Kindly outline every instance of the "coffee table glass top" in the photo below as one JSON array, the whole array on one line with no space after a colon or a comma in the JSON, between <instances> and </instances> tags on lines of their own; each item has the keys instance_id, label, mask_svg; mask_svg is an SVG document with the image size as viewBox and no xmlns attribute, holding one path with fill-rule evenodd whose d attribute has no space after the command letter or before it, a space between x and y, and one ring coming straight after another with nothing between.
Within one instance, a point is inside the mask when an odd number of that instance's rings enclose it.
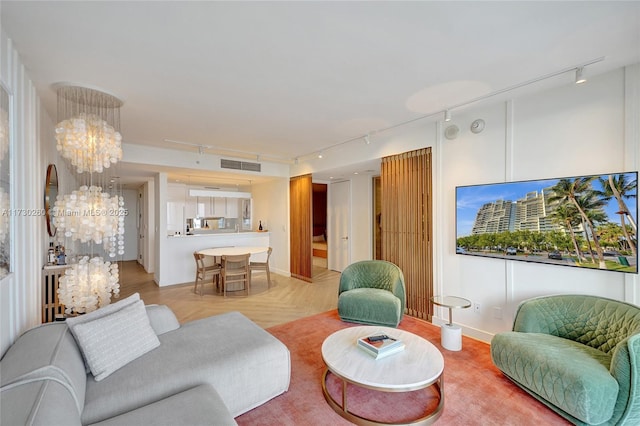
<instances>
[{"instance_id":1,"label":"coffee table glass top","mask_svg":"<svg viewBox=\"0 0 640 426\"><path fill-rule=\"evenodd\" d=\"M429 385L438 379L444 370L444 360L439 350L431 343L415 334L394 328L378 326L360 326L347 328L334 333L325 339L322 348L322 355L328 369L333 373L342 378L355 383L374 388L397 391L419 389ZM403 341L406 345L404 350L381 359L375 359L358 347L356 342L358 338L377 334L384 334Z\"/></svg>"}]
</instances>

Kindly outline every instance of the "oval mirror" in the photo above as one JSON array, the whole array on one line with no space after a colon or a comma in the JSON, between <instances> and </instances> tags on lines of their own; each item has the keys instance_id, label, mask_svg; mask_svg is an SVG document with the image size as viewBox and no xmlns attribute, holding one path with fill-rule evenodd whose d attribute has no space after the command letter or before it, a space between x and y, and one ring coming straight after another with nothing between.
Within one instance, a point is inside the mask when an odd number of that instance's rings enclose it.
<instances>
[{"instance_id":1,"label":"oval mirror","mask_svg":"<svg viewBox=\"0 0 640 426\"><path fill-rule=\"evenodd\" d=\"M53 164L49 164L47 168L44 198L44 205L46 222L48 234L52 237L55 236L56 230L51 213L57 197L58 191L58 176L56 166Z\"/></svg>"}]
</instances>

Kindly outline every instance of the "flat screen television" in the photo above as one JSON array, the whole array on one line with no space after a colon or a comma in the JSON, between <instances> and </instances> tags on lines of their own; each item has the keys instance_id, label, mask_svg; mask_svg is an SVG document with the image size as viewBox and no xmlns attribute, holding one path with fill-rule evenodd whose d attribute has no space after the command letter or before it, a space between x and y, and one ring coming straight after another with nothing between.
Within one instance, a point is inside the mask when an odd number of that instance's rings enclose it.
<instances>
[{"instance_id":1,"label":"flat screen television","mask_svg":"<svg viewBox=\"0 0 640 426\"><path fill-rule=\"evenodd\" d=\"M637 210L637 184L638 172L617 173L464 186L456 186L456 254L478 256L629 273L637 273Z\"/></svg>"}]
</instances>

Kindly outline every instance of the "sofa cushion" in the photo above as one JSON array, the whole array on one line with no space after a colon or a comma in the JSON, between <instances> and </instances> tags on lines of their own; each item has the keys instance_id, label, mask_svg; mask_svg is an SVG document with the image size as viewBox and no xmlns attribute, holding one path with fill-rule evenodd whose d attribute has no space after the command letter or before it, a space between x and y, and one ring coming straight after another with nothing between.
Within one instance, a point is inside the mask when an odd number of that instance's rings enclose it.
<instances>
[{"instance_id":1,"label":"sofa cushion","mask_svg":"<svg viewBox=\"0 0 640 426\"><path fill-rule=\"evenodd\" d=\"M146 305L147 314L151 325L155 333L159 335L172 331L180 327L180 325L173 311L167 305Z\"/></svg>"},{"instance_id":2,"label":"sofa cushion","mask_svg":"<svg viewBox=\"0 0 640 426\"><path fill-rule=\"evenodd\" d=\"M98 422L182 392L200 384L210 384L216 389L232 416L237 416L263 403L287 390L290 377L290 364L289 351L280 341L238 312L233 312L184 323L179 329L159 335L161 344L158 348L131 362L99 383L89 377L87 381L86 401L82 417L83 424Z\"/></svg>"},{"instance_id":3,"label":"sofa cushion","mask_svg":"<svg viewBox=\"0 0 640 426\"><path fill-rule=\"evenodd\" d=\"M44 377L53 374L64 378L73 392L72 399L77 400L77 405L81 408L75 408L79 415L84 402L86 383L87 378L83 359L75 340L69 331L66 323L50 323L33 328L21 335L7 351L0 362L0 386L5 386L28 377L32 378L37 376Z\"/></svg>"},{"instance_id":4,"label":"sofa cushion","mask_svg":"<svg viewBox=\"0 0 640 426\"><path fill-rule=\"evenodd\" d=\"M92 425L93 426L120 426L143 425L165 426L188 425L202 425L231 426L237 424L229 412L215 389L209 385L201 385L137 409Z\"/></svg>"},{"instance_id":5,"label":"sofa cushion","mask_svg":"<svg viewBox=\"0 0 640 426\"><path fill-rule=\"evenodd\" d=\"M397 327L400 320L402 318L403 308L401 300L389 291L375 288L357 288L355 289L343 292L339 295L338 304L338 309L341 319L345 321L369 324Z\"/></svg>"},{"instance_id":6,"label":"sofa cushion","mask_svg":"<svg viewBox=\"0 0 640 426\"><path fill-rule=\"evenodd\" d=\"M32 381L26 380L3 387L0 391L0 424L9 426L14 425L47 426L80 426L80 415L77 409L75 400L70 392L69 387L58 381L52 380L36 380Z\"/></svg>"},{"instance_id":7,"label":"sofa cushion","mask_svg":"<svg viewBox=\"0 0 640 426\"><path fill-rule=\"evenodd\" d=\"M85 321L71 326L87 362L96 381L102 380L131 361L154 349L160 345L158 338L150 324L143 302L139 300L113 313L89 321Z\"/></svg>"},{"instance_id":8,"label":"sofa cushion","mask_svg":"<svg viewBox=\"0 0 640 426\"><path fill-rule=\"evenodd\" d=\"M557 407L577 419L589 424L599 424L611 418L615 406L619 388L616 380L609 372L611 355L583 344L555 336L537 333L506 332L497 334L491 342L491 354L494 364L510 378L533 394Z\"/></svg>"}]
</instances>

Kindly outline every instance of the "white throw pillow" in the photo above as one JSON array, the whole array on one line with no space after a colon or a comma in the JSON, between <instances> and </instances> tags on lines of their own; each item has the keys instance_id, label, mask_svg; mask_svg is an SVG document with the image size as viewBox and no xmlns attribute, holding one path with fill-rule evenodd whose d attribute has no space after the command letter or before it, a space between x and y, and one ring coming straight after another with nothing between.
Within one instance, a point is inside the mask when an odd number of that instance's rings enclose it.
<instances>
[{"instance_id":1,"label":"white throw pillow","mask_svg":"<svg viewBox=\"0 0 640 426\"><path fill-rule=\"evenodd\" d=\"M69 319L67 322L75 338L96 381L100 381L130 362L161 345L150 323L143 301L139 300L139 295L135 294L132 300L125 299L117 303L98 310L84 316ZM103 309L109 311L104 313Z\"/></svg>"}]
</instances>

